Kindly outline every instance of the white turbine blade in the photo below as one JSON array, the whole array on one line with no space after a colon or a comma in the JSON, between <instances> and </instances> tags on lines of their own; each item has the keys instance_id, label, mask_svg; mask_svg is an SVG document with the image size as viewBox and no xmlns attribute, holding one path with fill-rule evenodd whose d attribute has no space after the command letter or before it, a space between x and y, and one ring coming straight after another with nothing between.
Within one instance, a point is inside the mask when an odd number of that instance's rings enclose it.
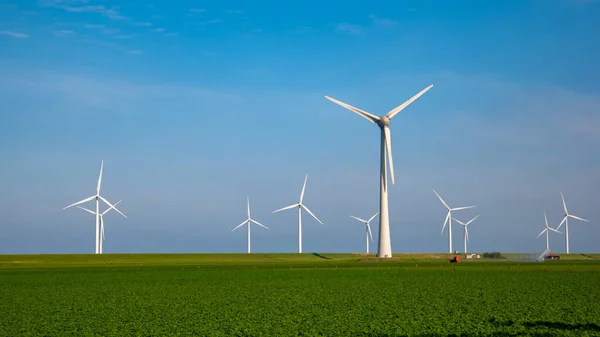
<instances>
[{"instance_id":1,"label":"white turbine blade","mask_svg":"<svg viewBox=\"0 0 600 337\"><path fill-rule=\"evenodd\" d=\"M102 178L103 168L103 160L102 160L100 173L97 186L97 193L99 196L100 192Z\"/></svg>"},{"instance_id":2,"label":"white turbine blade","mask_svg":"<svg viewBox=\"0 0 600 337\"><path fill-rule=\"evenodd\" d=\"M475 208L477 206L468 206L464 207L461 207L453 208L452 211L464 210L465 209Z\"/></svg>"},{"instance_id":3,"label":"white turbine blade","mask_svg":"<svg viewBox=\"0 0 600 337\"><path fill-rule=\"evenodd\" d=\"M451 218L456 221L460 224L464 226L466 226L466 224L459 220L453 217Z\"/></svg>"},{"instance_id":4,"label":"white turbine blade","mask_svg":"<svg viewBox=\"0 0 600 337\"><path fill-rule=\"evenodd\" d=\"M305 210L316 220L323 225L323 223L308 209L305 205L301 204L301 207Z\"/></svg>"},{"instance_id":5,"label":"white turbine blade","mask_svg":"<svg viewBox=\"0 0 600 337\"><path fill-rule=\"evenodd\" d=\"M373 238L370 226L370 225L368 222L366 223L370 238L371 238L371 241L373 241Z\"/></svg>"},{"instance_id":6,"label":"white turbine blade","mask_svg":"<svg viewBox=\"0 0 600 337\"><path fill-rule=\"evenodd\" d=\"M372 221L375 217L379 215L379 212L376 213L376 214L371 217L368 221L368 222Z\"/></svg>"},{"instance_id":7,"label":"white turbine blade","mask_svg":"<svg viewBox=\"0 0 600 337\"><path fill-rule=\"evenodd\" d=\"M561 193L561 197L565 213L566 214L568 214L568 212L564 198L563 194L562 193L561 191L560 195Z\"/></svg>"},{"instance_id":8,"label":"white turbine blade","mask_svg":"<svg viewBox=\"0 0 600 337\"><path fill-rule=\"evenodd\" d=\"M538 238L547 231L548 228L546 228L535 238L537 239Z\"/></svg>"},{"instance_id":9,"label":"white turbine blade","mask_svg":"<svg viewBox=\"0 0 600 337\"><path fill-rule=\"evenodd\" d=\"M432 83L431 85L427 87L411 98L399 106L393 109L385 115L391 119L401 111L417 99L434 86Z\"/></svg>"},{"instance_id":10,"label":"white turbine blade","mask_svg":"<svg viewBox=\"0 0 600 337\"><path fill-rule=\"evenodd\" d=\"M548 227L548 229L560 234L564 234L563 233L555 229Z\"/></svg>"},{"instance_id":11,"label":"white turbine blade","mask_svg":"<svg viewBox=\"0 0 600 337\"><path fill-rule=\"evenodd\" d=\"M325 96L325 98L339 105L356 113L373 123L374 123L380 119L376 116L360 109L354 107L342 102L328 96Z\"/></svg>"},{"instance_id":12,"label":"white turbine blade","mask_svg":"<svg viewBox=\"0 0 600 337\"><path fill-rule=\"evenodd\" d=\"M563 218L563 219L559 225L556 229L557 230L559 229L566 220L567 219L567 215L566 214Z\"/></svg>"},{"instance_id":13,"label":"white turbine blade","mask_svg":"<svg viewBox=\"0 0 600 337\"><path fill-rule=\"evenodd\" d=\"M301 193L300 200L300 202L298 203L302 203L304 194L307 181L307 175L306 173L305 179Z\"/></svg>"},{"instance_id":14,"label":"white turbine blade","mask_svg":"<svg viewBox=\"0 0 600 337\"><path fill-rule=\"evenodd\" d=\"M87 202L92 200L96 197L95 195L90 197L77 202L70 205L64 208L63 209L63 210L71 207L74 206Z\"/></svg>"},{"instance_id":15,"label":"white turbine blade","mask_svg":"<svg viewBox=\"0 0 600 337\"><path fill-rule=\"evenodd\" d=\"M244 220L244 222L243 222L232 230L232 232L234 231L248 222L250 220L246 219L248 220Z\"/></svg>"},{"instance_id":16,"label":"white turbine blade","mask_svg":"<svg viewBox=\"0 0 600 337\"><path fill-rule=\"evenodd\" d=\"M467 226L479 217L479 215L476 216L465 224L465 226Z\"/></svg>"},{"instance_id":17,"label":"white turbine blade","mask_svg":"<svg viewBox=\"0 0 600 337\"><path fill-rule=\"evenodd\" d=\"M574 219L581 220L581 221L590 222L590 221L576 216L572 215L569 214L568 216Z\"/></svg>"},{"instance_id":18,"label":"white turbine blade","mask_svg":"<svg viewBox=\"0 0 600 337\"><path fill-rule=\"evenodd\" d=\"M276 210L271 213L274 213L285 210L295 208L293 207L297 207L300 205L298 204L292 204L294 205L287 206L277 210Z\"/></svg>"},{"instance_id":19,"label":"white turbine blade","mask_svg":"<svg viewBox=\"0 0 600 337\"><path fill-rule=\"evenodd\" d=\"M114 208L111 207L109 208L105 211L102 214L101 212L101 216L103 216L107 213L112 209ZM114 206L119 205L117 204L121 203L121 200L118 201L118 202L114 204Z\"/></svg>"},{"instance_id":20,"label":"white turbine blade","mask_svg":"<svg viewBox=\"0 0 600 337\"><path fill-rule=\"evenodd\" d=\"M79 206L77 206L77 207L90 213L94 215L96 215L96 213L86 208Z\"/></svg>"},{"instance_id":21,"label":"white turbine blade","mask_svg":"<svg viewBox=\"0 0 600 337\"><path fill-rule=\"evenodd\" d=\"M450 210L449 206L448 206L439 194L434 190L433 191L437 196L439 199L448 210Z\"/></svg>"},{"instance_id":22,"label":"white turbine blade","mask_svg":"<svg viewBox=\"0 0 600 337\"><path fill-rule=\"evenodd\" d=\"M546 212L544 212L544 215L546 228L550 228L548 224L548 222Z\"/></svg>"},{"instance_id":23,"label":"white turbine blade","mask_svg":"<svg viewBox=\"0 0 600 337\"><path fill-rule=\"evenodd\" d=\"M362 222L367 223L367 221L363 219L350 215L350 217L351 217L357 220Z\"/></svg>"},{"instance_id":24,"label":"white turbine blade","mask_svg":"<svg viewBox=\"0 0 600 337\"><path fill-rule=\"evenodd\" d=\"M260 223L259 222L252 219L249 219L249 220L257 225L258 225L266 229L270 229L269 228Z\"/></svg>"},{"instance_id":25,"label":"white turbine blade","mask_svg":"<svg viewBox=\"0 0 600 337\"><path fill-rule=\"evenodd\" d=\"M127 218L127 216L126 216L113 205L104 198L102 196L98 196L100 199L116 211L124 217Z\"/></svg>"},{"instance_id":26,"label":"white turbine blade","mask_svg":"<svg viewBox=\"0 0 600 337\"><path fill-rule=\"evenodd\" d=\"M247 209L248 219L250 219L250 209L249 196L247 199Z\"/></svg>"},{"instance_id":27,"label":"white turbine blade","mask_svg":"<svg viewBox=\"0 0 600 337\"><path fill-rule=\"evenodd\" d=\"M394 186L395 182L394 171L392 154L391 139L391 133L388 127L384 127L384 132L386 144L387 153L390 169L389 167L392 183Z\"/></svg>"},{"instance_id":28,"label":"white turbine blade","mask_svg":"<svg viewBox=\"0 0 600 337\"><path fill-rule=\"evenodd\" d=\"M443 234L445 228L450 216L450 212L449 211L445 219L444 224L442 229L441 234Z\"/></svg>"},{"instance_id":29,"label":"white turbine blade","mask_svg":"<svg viewBox=\"0 0 600 337\"><path fill-rule=\"evenodd\" d=\"M465 231L466 237L468 243L470 243L470 241L469 237L468 230L467 226L464 227Z\"/></svg>"},{"instance_id":30,"label":"white turbine blade","mask_svg":"<svg viewBox=\"0 0 600 337\"><path fill-rule=\"evenodd\" d=\"M105 240L104 228L103 217L101 216L100 220L101 228L101 232L103 240Z\"/></svg>"}]
</instances>

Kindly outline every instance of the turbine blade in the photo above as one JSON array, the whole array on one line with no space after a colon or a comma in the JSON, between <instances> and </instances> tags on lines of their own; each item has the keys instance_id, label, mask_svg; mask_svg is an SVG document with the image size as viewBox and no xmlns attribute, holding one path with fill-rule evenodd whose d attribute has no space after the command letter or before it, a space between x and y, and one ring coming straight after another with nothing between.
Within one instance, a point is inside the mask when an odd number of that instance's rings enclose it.
<instances>
[{"instance_id":1,"label":"turbine blade","mask_svg":"<svg viewBox=\"0 0 600 337\"><path fill-rule=\"evenodd\" d=\"M383 130L384 130L386 145L387 154L390 168L389 167L392 183L394 186L395 182L394 171L392 154L391 139L391 133L388 127L384 127Z\"/></svg>"},{"instance_id":2,"label":"turbine blade","mask_svg":"<svg viewBox=\"0 0 600 337\"><path fill-rule=\"evenodd\" d=\"M548 229L560 234L564 234L563 233L555 229L549 227Z\"/></svg>"},{"instance_id":3,"label":"turbine blade","mask_svg":"<svg viewBox=\"0 0 600 337\"><path fill-rule=\"evenodd\" d=\"M231 232L235 231L237 229L247 223L249 220L247 219L248 220L244 220L244 222L243 222L232 230Z\"/></svg>"},{"instance_id":4,"label":"turbine blade","mask_svg":"<svg viewBox=\"0 0 600 337\"><path fill-rule=\"evenodd\" d=\"M316 220L323 225L323 223L308 209L305 205L301 204L301 207L305 210Z\"/></svg>"},{"instance_id":5,"label":"turbine blade","mask_svg":"<svg viewBox=\"0 0 600 337\"><path fill-rule=\"evenodd\" d=\"M465 226L467 226L479 217L479 215L476 216L465 224Z\"/></svg>"},{"instance_id":6,"label":"turbine blade","mask_svg":"<svg viewBox=\"0 0 600 337\"><path fill-rule=\"evenodd\" d=\"M561 191L560 195L561 193L561 197L565 213L566 214L568 214L568 212L564 198L563 194L562 193Z\"/></svg>"},{"instance_id":7,"label":"turbine blade","mask_svg":"<svg viewBox=\"0 0 600 337\"><path fill-rule=\"evenodd\" d=\"M366 223L369 234L371 241L373 241L373 238L370 226L370 225L368 222Z\"/></svg>"},{"instance_id":8,"label":"turbine blade","mask_svg":"<svg viewBox=\"0 0 600 337\"><path fill-rule=\"evenodd\" d=\"M536 238L537 239L538 238L547 231L547 228L543 230Z\"/></svg>"},{"instance_id":9,"label":"turbine blade","mask_svg":"<svg viewBox=\"0 0 600 337\"><path fill-rule=\"evenodd\" d=\"M109 208L102 213L101 212L101 216L103 216L111 210L113 208ZM114 204L114 206L119 205L117 204L121 203L121 200L118 201L118 202Z\"/></svg>"},{"instance_id":10,"label":"turbine blade","mask_svg":"<svg viewBox=\"0 0 600 337\"><path fill-rule=\"evenodd\" d=\"M567 219L567 215L566 214L563 218L563 219L559 225L556 229L557 230L559 229L566 220Z\"/></svg>"},{"instance_id":11,"label":"turbine blade","mask_svg":"<svg viewBox=\"0 0 600 337\"><path fill-rule=\"evenodd\" d=\"M272 212L273 213L274 213L285 210L290 209L296 207L300 206L298 205L300 204L292 204L294 205L287 206Z\"/></svg>"},{"instance_id":12,"label":"turbine blade","mask_svg":"<svg viewBox=\"0 0 600 337\"><path fill-rule=\"evenodd\" d=\"M100 220L101 232L103 240L105 240L104 227L103 217L101 215Z\"/></svg>"},{"instance_id":13,"label":"turbine blade","mask_svg":"<svg viewBox=\"0 0 600 337\"><path fill-rule=\"evenodd\" d=\"M450 210L449 206L448 206L439 194L434 190L433 191L437 196L439 199L448 210Z\"/></svg>"},{"instance_id":14,"label":"turbine blade","mask_svg":"<svg viewBox=\"0 0 600 337\"><path fill-rule=\"evenodd\" d=\"M258 225L266 229L270 229L269 228L260 223L259 222L252 219L249 219L249 220L257 225Z\"/></svg>"},{"instance_id":15,"label":"turbine blade","mask_svg":"<svg viewBox=\"0 0 600 337\"><path fill-rule=\"evenodd\" d=\"M469 235L468 233L468 229L466 225L465 227L464 227L467 240L468 243L470 243Z\"/></svg>"},{"instance_id":16,"label":"turbine blade","mask_svg":"<svg viewBox=\"0 0 600 337\"><path fill-rule=\"evenodd\" d=\"M393 109L385 115L391 119L401 111L417 99L434 86L432 83L431 85L427 87L411 98L399 106Z\"/></svg>"},{"instance_id":17,"label":"turbine blade","mask_svg":"<svg viewBox=\"0 0 600 337\"><path fill-rule=\"evenodd\" d=\"M248 219L250 219L250 209L249 196L247 199L247 209Z\"/></svg>"},{"instance_id":18,"label":"turbine blade","mask_svg":"<svg viewBox=\"0 0 600 337\"><path fill-rule=\"evenodd\" d=\"M97 193L99 196L100 192L102 178L103 168L103 160L102 160L100 173L99 176L97 187Z\"/></svg>"},{"instance_id":19,"label":"turbine blade","mask_svg":"<svg viewBox=\"0 0 600 337\"><path fill-rule=\"evenodd\" d=\"M71 207L74 206L87 202L92 200L97 196L92 196L88 198L87 198L72 204L64 208L63 209L63 210Z\"/></svg>"},{"instance_id":20,"label":"turbine blade","mask_svg":"<svg viewBox=\"0 0 600 337\"><path fill-rule=\"evenodd\" d=\"M77 207L90 213L94 215L96 215L96 213L86 208L79 206L77 206Z\"/></svg>"},{"instance_id":21,"label":"turbine blade","mask_svg":"<svg viewBox=\"0 0 600 337\"><path fill-rule=\"evenodd\" d=\"M372 221L375 217L379 215L379 212L376 213L376 214L371 217L368 221L368 222Z\"/></svg>"},{"instance_id":22,"label":"turbine blade","mask_svg":"<svg viewBox=\"0 0 600 337\"><path fill-rule=\"evenodd\" d=\"M351 217L362 222L367 223L367 221L363 219L350 215L350 217Z\"/></svg>"},{"instance_id":23,"label":"turbine blade","mask_svg":"<svg viewBox=\"0 0 600 337\"><path fill-rule=\"evenodd\" d=\"M464 207L461 207L453 208L452 211L464 210L465 209L475 208L477 206L468 206Z\"/></svg>"},{"instance_id":24,"label":"turbine blade","mask_svg":"<svg viewBox=\"0 0 600 337\"><path fill-rule=\"evenodd\" d=\"M113 205L104 198L102 196L98 196L100 199L116 211L124 217L127 218L127 216L126 216Z\"/></svg>"},{"instance_id":25,"label":"turbine blade","mask_svg":"<svg viewBox=\"0 0 600 337\"><path fill-rule=\"evenodd\" d=\"M466 224L459 220L453 217L451 218L456 221L460 224L464 226L466 226Z\"/></svg>"},{"instance_id":26,"label":"turbine blade","mask_svg":"<svg viewBox=\"0 0 600 337\"><path fill-rule=\"evenodd\" d=\"M301 193L300 200L300 202L298 203L302 203L304 194L307 181L307 175L306 173L305 179Z\"/></svg>"},{"instance_id":27,"label":"turbine blade","mask_svg":"<svg viewBox=\"0 0 600 337\"><path fill-rule=\"evenodd\" d=\"M580 220L582 221L589 222L589 220L583 219L583 218L572 215L569 214L568 216L574 219Z\"/></svg>"},{"instance_id":28,"label":"turbine blade","mask_svg":"<svg viewBox=\"0 0 600 337\"><path fill-rule=\"evenodd\" d=\"M345 108L354 112L368 120L373 123L374 123L380 119L376 116L360 109L354 107L342 102L328 96L325 96L325 98Z\"/></svg>"},{"instance_id":29,"label":"turbine blade","mask_svg":"<svg viewBox=\"0 0 600 337\"><path fill-rule=\"evenodd\" d=\"M548 222L546 212L544 212L544 215L546 228L550 228L548 224Z\"/></svg>"},{"instance_id":30,"label":"turbine blade","mask_svg":"<svg viewBox=\"0 0 600 337\"><path fill-rule=\"evenodd\" d=\"M440 234L442 235L444 231L445 228L450 216L450 212L448 212L447 216L446 216L442 230Z\"/></svg>"}]
</instances>

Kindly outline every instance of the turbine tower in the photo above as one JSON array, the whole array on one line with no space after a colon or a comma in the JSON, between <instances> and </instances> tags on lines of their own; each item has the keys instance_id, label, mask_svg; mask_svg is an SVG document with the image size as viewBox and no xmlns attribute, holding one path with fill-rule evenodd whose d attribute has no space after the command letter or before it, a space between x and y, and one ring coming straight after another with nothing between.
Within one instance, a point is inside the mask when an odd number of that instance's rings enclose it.
<instances>
[{"instance_id":1,"label":"turbine tower","mask_svg":"<svg viewBox=\"0 0 600 337\"><path fill-rule=\"evenodd\" d=\"M560 192L562 200L565 214L561 222L557 228L556 227L557 230L561 227L563 223L565 223L565 227L566 249L566 253L569 254L569 225L568 218L571 218L587 222L589 222L590 221L570 214L569 213L567 209L563 194L561 193Z\"/></svg>"},{"instance_id":2,"label":"turbine tower","mask_svg":"<svg viewBox=\"0 0 600 337\"><path fill-rule=\"evenodd\" d=\"M313 218L323 225L323 224L309 209L309 208L302 203L304 195L307 179L307 175L306 175L303 187L301 193L299 202L295 204L287 206L272 212L274 213L285 210L294 208L298 207L298 252L302 254L302 209L309 213Z\"/></svg>"},{"instance_id":3,"label":"turbine tower","mask_svg":"<svg viewBox=\"0 0 600 337\"><path fill-rule=\"evenodd\" d=\"M364 220L362 219L351 215L350 217L351 217L366 224L366 254L369 254L369 236L372 242L373 241L371 228L370 227L370 223L379 213L374 214L369 220Z\"/></svg>"},{"instance_id":4,"label":"turbine tower","mask_svg":"<svg viewBox=\"0 0 600 337\"><path fill-rule=\"evenodd\" d=\"M379 117L327 96L325 98L363 117L369 121L378 125L381 131L380 137L381 141L380 148L380 183L379 228L378 257L391 258L392 254L389 220L388 200L387 167L386 157L389 157L390 172L392 183L394 185L394 175L391 140L391 135L389 127L392 118L431 88L432 84L402 104L388 112L387 114Z\"/></svg>"},{"instance_id":5,"label":"turbine tower","mask_svg":"<svg viewBox=\"0 0 600 337\"><path fill-rule=\"evenodd\" d=\"M464 252L466 255L467 251L467 241L471 242L469 240L469 239L467 226L472 222L480 216L478 215L466 223L464 223L459 220L455 218L452 218L456 221L463 226L464 230L464 239L463 237L464 245Z\"/></svg>"},{"instance_id":6,"label":"turbine tower","mask_svg":"<svg viewBox=\"0 0 600 337\"><path fill-rule=\"evenodd\" d=\"M114 208L111 206L106 210L102 213L99 214L100 222L100 226L101 232L99 250L99 254L103 254L103 242L105 238L104 231L104 223L103 216L110 211L110 210ZM94 215L96 215L96 213L86 208L79 206L77 206L77 207L90 213ZM114 206L115 206L122 202L121 201L121 200L114 204Z\"/></svg>"},{"instance_id":7,"label":"turbine tower","mask_svg":"<svg viewBox=\"0 0 600 337\"><path fill-rule=\"evenodd\" d=\"M102 178L103 166L103 162L102 160L100 173L97 185L97 190L96 194L92 196L82 200L63 208L63 210L95 199L96 207L96 216L95 239L95 254L100 254L100 234L101 236L100 227L100 210L99 212L100 200L101 200L116 211L123 216L126 216L122 213L108 201L100 195L100 191Z\"/></svg>"},{"instance_id":8,"label":"turbine tower","mask_svg":"<svg viewBox=\"0 0 600 337\"><path fill-rule=\"evenodd\" d=\"M549 232L547 231L551 230L557 233L563 234L557 230L550 227L549 227L547 218L546 213L547 212L544 212L545 224L545 228L536 238L536 239L540 237L542 234L546 233L546 250L549 251Z\"/></svg>"},{"instance_id":9,"label":"turbine tower","mask_svg":"<svg viewBox=\"0 0 600 337\"><path fill-rule=\"evenodd\" d=\"M450 208L447 204L435 190L433 190L433 191L437 196L445 207L446 207L448 211L441 233L442 235L445 228L447 223L448 223L448 233L449 249L449 253L452 254L453 253L452 244L452 211L455 211L467 209L477 207L475 206L470 206L462 207Z\"/></svg>"},{"instance_id":10,"label":"turbine tower","mask_svg":"<svg viewBox=\"0 0 600 337\"><path fill-rule=\"evenodd\" d=\"M248 254L252 253L251 252L251 230L250 232L251 223L254 223L266 229L268 229L269 228L265 226L258 222L258 221L251 219L249 197L247 200L247 212L248 218L243 222L232 230L232 232L239 228L245 224L247 224L248 248Z\"/></svg>"}]
</instances>

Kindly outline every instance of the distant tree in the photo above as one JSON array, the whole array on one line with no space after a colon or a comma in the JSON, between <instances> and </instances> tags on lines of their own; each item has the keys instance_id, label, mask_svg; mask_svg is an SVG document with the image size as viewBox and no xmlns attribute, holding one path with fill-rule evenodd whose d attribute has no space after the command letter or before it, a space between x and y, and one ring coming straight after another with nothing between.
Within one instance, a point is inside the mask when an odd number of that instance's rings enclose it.
<instances>
[{"instance_id":1,"label":"distant tree","mask_svg":"<svg viewBox=\"0 0 600 337\"><path fill-rule=\"evenodd\" d=\"M500 252L485 252L483 255L484 258L490 258L501 259L506 258L502 256Z\"/></svg>"}]
</instances>

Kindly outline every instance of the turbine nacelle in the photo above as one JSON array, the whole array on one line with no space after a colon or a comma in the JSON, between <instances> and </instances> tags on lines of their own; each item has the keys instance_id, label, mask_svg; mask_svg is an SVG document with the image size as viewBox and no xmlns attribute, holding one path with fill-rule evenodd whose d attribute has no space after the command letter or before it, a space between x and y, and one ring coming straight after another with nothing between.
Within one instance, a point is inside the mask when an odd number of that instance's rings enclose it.
<instances>
[{"instance_id":1,"label":"turbine nacelle","mask_svg":"<svg viewBox=\"0 0 600 337\"><path fill-rule=\"evenodd\" d=\"M391 121L391 120L388 116L384 115L385 116L381 116L377 122L378 125L383 128L384 127L388 127Z\"/></svg>"}]
</instances>

